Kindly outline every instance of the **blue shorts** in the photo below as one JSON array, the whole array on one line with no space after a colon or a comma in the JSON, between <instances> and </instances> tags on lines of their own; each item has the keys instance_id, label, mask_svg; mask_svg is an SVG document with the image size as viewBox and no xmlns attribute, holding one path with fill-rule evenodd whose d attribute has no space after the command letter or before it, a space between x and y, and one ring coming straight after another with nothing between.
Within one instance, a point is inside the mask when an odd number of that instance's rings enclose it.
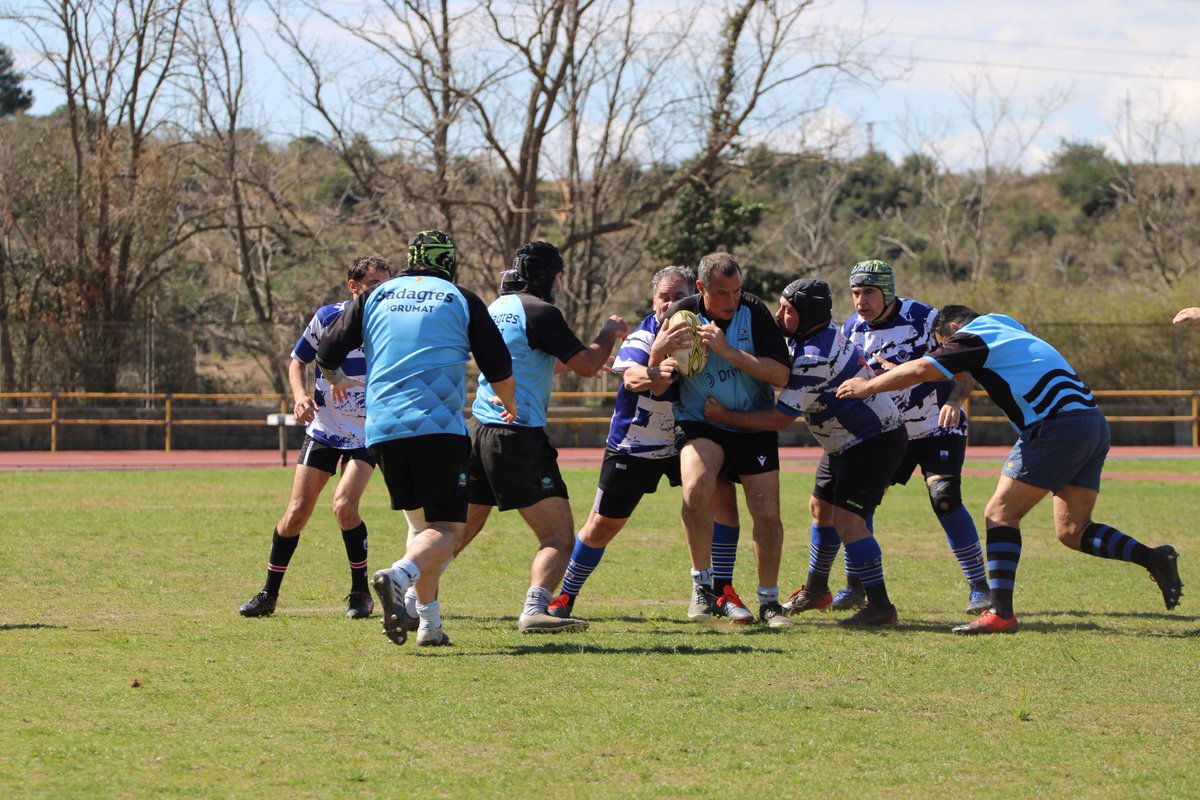
<instances>
[{"instance_id":1,"label":"blue shorts","mask_svg":"<svg viewBox=\"0 0 1200 800\"><path fill-rule=\"evenodd\" d=\"M1037 422L1021 432L1002 469L1002 474L1025 483L1054 492L1068 486L1077 486L1099 491L1102 470L1110 445L1109 427L1104 416L1097 408L1068 412Z\"/></svg>"}]
</instances>

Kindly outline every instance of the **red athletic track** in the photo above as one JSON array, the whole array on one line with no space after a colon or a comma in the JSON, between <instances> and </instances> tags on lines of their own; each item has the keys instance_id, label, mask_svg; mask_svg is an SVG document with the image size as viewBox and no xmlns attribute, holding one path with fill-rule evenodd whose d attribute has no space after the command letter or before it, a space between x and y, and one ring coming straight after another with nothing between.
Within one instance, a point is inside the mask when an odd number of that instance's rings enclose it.
<instances>
[{"instance_id":1,"label":"red athletic track","mask_svg":"<svg viewBox=\"0 0 1200 800\"><path fill-rule=\"evenodd\" d=\"M282 467L279 450L206 451L202 450L165 451L149 450L120 450L116 451L0 451L0 471L139 470L144 469L221 468L257 468ZM1104 478L1121 480L1200 481L1200 463L1195 475L1151 472L1121 472L1120 459L1200 458L1200 448L1184 447L1114 447L1111 452ZM819 448L784 447L779 451L783 470L812 473L820 454ZM560 464L565 467L599 467L603 451L597 448L560 448ZM1000 461L1008 454L1008 447L981 447L968 448L967 461ZM998 472L992 468L968 467L963 472L969 476L994 476ZM298 451L289 450L287 465L294 465Z\"/></svg>"}]
</instances>

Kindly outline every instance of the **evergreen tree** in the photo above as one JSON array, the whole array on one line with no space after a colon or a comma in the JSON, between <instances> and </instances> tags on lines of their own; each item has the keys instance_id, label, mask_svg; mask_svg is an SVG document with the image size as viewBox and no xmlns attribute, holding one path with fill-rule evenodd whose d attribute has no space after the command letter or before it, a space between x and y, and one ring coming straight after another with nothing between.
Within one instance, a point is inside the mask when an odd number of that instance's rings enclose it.
<instances>
[{"instance_id":1,"label":"evergreen tree","mask_svg":"<svg viewBox=\"0 0 1200 800\"><path fill-rule=\"evenodd\" d=\"M32 105L33 96L31 90L23 90L21 86L24 76L14 70L14 63L9 49L0 43L0 117L8 116L27 109Z\"/></svg>"}]
</instances>

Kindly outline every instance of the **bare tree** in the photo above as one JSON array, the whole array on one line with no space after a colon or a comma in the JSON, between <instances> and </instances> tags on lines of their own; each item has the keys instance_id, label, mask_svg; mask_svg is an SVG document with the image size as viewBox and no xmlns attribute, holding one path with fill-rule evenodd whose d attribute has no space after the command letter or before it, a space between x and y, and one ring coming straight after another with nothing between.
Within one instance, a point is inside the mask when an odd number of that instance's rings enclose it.
<instances>
[{"instance_id":1,"label":"bare tree","mask_svg":"<svg viewBox=\"0 0 1200 800\"><path fill-rule=\"evenodd\" d=\"M67 98L64 113L70 145L63 164L70 182L62 220L28 220L29 224L62 224L60 241L44 240L50 248L26 254L41 268L58 274L53 297L73 375L63 377L89 390L115 390L122 358L123 332L134 319L140 302L177 264L177 250L196 234L209 228L213 210L184 203L185 178L179 173L175 139L166 128L174 82L183 67L179 45L188 6L183 0L66 0L56 3L45 0L17 17L42 58L34 70Z\"/></svg>"}]
</instances>

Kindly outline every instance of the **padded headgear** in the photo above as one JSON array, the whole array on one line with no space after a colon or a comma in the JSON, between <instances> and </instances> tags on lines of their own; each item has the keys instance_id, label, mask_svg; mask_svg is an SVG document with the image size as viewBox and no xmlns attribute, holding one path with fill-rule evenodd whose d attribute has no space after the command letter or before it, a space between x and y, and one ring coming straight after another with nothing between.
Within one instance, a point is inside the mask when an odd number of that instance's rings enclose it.
<instances>
[{"instance_id":1,"label":"padded headgear","mask_svg":"<svg viewBox=\"0 0 1200 800\"><path fill-rule=\"evenodd\" d=\"M564 270L564 263L558 248L548 242L540 241L532 241L522 245L516 250L511 269L506 272L502 278L501 289L502 294L512 293L523 289L548 302L553 302L552 291L555 277Z\"/></svg>"},{"instance_id":2,"label":"padded headgear","mask_svg":"<svg viewBox=\"0 0 1200 800\"><path fill-rule=\"evenodd\" d=\"M893 269L888 263L881 260L868 260L859 262L852 267L849 283L851 287L864 286L873 286L881 290L886 308L896 299L895 286L895 278Z\"/></svg>"},{"instance_id":3,"label":"padded headgear","mask_svg":"<svg viewBox=\"0 0 1200 800\"><path fill-rule=\"evenodd\" d=\"M453 281L455 276L456 260L455 246L447 234L439 230L430 230L417 233L410 242L408 250L408 270L427 270L442 273L447 280Z\"/></svg>"},{"instance_id":4,"label":"padded headgear","mask_svg":"<svg viewBox=\"0 0 1200 800\"><path fill-rule=\"evenodd\" d=\"M801 337L820 323L828 324L832 318L832 297L829 285L823 280L811 278L797 279L786 286L782 292L782 298L795 309L800 317L795 336Z\"/></svg>"}]
</instances>

